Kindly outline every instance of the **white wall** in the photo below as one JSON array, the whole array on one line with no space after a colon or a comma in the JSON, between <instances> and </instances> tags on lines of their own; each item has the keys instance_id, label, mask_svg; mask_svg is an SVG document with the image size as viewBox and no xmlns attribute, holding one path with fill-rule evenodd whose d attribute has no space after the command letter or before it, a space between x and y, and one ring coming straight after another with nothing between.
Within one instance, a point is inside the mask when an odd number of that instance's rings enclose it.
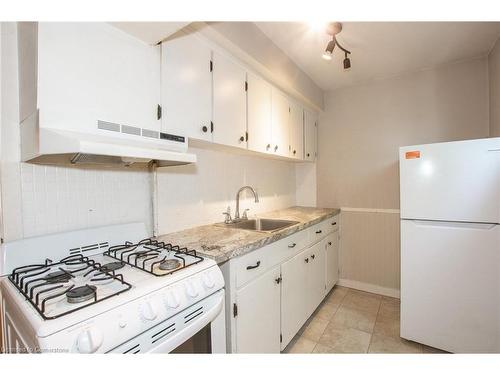
<instances>
[{"instance_id":1,"label":"white wall","mask_svg":"<svg viewBox=\"0 0 500 375\"><path fill-rule=\"evenodd\" d=\"M489 91L490 99L489 97L490 133L490 137L500 137L500 37L489 55L488 59L489 75Z\"/></svg>"},{"instance_id":2,"label":"white wall","mask_svg":"<svg viewBox=\"0 0 500 375\"><path fill-rule=\"evenodd\" d=\"M168 233L199 225L223 221L224 217L222 213L230 205L233 215L235 208L235 195L239 188L245 185L250 185L256 189L259 195L260 203L255 203L250 193L243 194L240 203L240 214L246 208L250 208L249 215L287 207L295 205L296 200L295 169L295 164L290 162L268 159L256 156L242 155L220 151L196 148L190 148L190 152L197 154L198 160L197 164L183 166L171 167L158 170L158 227L159 233Z\"/></svg>"},{"instance_id":3,"label":"white wall","mask_svg":"<svg viewBox=\"0 0 500 375\"><path fill-rule=\"evenodd\" d=\"M373 82L329 93L325 99L325 111L320 117L317 173L318 193L318 205L347 208L342 215L342 233L352 233L341 240L341 278L348 280L390 289L397 292L399 288L399 234L398 222L399 192L398 147L406 145L487 137L489 133L487 60L482 58L438 68Z\"/></svg>"}]
</instances>

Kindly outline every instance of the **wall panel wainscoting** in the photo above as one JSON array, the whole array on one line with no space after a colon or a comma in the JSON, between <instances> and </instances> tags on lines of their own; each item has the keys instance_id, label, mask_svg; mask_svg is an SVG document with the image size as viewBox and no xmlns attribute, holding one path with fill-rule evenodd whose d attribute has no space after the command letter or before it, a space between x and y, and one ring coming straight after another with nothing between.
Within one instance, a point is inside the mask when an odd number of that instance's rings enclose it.
<instances>
[{"instance_id":1,"label":"wall panel wainscoting","mask_svg":"<svg viewBox=\"0 0 500 375\"><path fill-rule=\"evenodd\" d=\"M398 298L400 294L400 218L399 209L341 208L340 266L340 285Z\"/></svg>"}]
</instances>

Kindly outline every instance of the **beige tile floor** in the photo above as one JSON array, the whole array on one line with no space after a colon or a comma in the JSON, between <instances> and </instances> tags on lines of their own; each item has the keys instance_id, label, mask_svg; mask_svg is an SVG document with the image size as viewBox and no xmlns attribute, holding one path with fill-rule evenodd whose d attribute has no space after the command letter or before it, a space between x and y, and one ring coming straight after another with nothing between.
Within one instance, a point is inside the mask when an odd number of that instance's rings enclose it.
<instances>
[{"instance_id":1,"label":"beige tile floor","mask_svg":"<svg viewBox=\"0 0 500 375\"><path fill-rule=\"evenodd\" d=\"M392 298L338 286L336 286L329 294L285 349L284 353L444 353L436 349L414 342L403 339L399 337L400 305L399 299Z\"/></svg>"}]
</instances>

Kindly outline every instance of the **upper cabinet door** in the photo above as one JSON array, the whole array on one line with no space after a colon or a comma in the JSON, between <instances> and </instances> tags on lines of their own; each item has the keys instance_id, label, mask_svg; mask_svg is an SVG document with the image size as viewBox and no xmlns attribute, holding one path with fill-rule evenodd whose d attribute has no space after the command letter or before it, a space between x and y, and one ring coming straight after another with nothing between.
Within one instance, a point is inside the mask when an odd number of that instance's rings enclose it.
<instances>
[{"instance_id":1,"label":"upper cabinet door","mask_svg":"<svg viewBox=\"0 0 500 375\"><path fill-rule=\"evenodd\" d=\"M213 142L229 146L233 146L243 148L247 148L246 135L246 93L245 89L246 73L244 69L228 58L219 53L214 51L213 54L213 121L214 125Z\"/></svg>"},{"instance_id":2,"label":"upper cabinet door","mask_svg":"<svg viewBox=\"0 0 500 375\"><path fill-rule=\"evenodd\" d=\"M247 81L248 83L247 97L248 107L248 149L259 152L265 152L270 151L271 137L271 86L265 81L250 73L248 73Z\"/></svg>"},{"instance_id":3,"label":"upper cabinet door","mask_svg":"<svg viewBox=\"0 0 500 375\"><path fill-rule=\"evenodd\" d=\"M212 116L212 88L211 57L211 49L194 35L180 34L178 37L162 42L162 57L161 88L163 113L162 118L162 128L164 132L185 135L192 138L208 141L212 140L211 124Z\"/></svg>"},{"instance_id":4,"label":"upper cabinet door","mask_svg":"<svg viewBox=\"0 0 500 375\"><path fill-rule=\"evenodd\" d=\"M97 124L99 120L158 131L160 130L160 122L157 118L157 107L160 102L160 47L146 44L105 23L73 23L38 23L38 77L37 104L40 111L40 123L46 126L68 130L88 132L97 132Z\"/></svg>"},{"instance_id":5,"label":"upper cabinet door","mask_svg":"<svg viewBox=\"0 0 500 375\"><path fill-rule=\"evenodd\" d=\"M303 159L303 154L304 146L303 148L304 138L303 131L304 127L303 123L304 115L303 108L299 105L293 102L290 102L290 139L289 156L295 159Z\"/></svg>"},{"instance_id":6,"label":"upper cabinet door","mask_svg":"<svg viewBox=\"0 0 500 375\"><path fill-rule=\"evenodd\" d=\"M290 110L288 98L284 94L274 89L272 91L272 141L270 151L271 153L282 156L289 156L289 138L290 134L289 130Z\"/></svg>"},{"instance_id":7,"label":"upper cabinet door","mask_svg":"<svg viewBox=\"0 0 500 375\"><path fill-rule=\"evenodd\" d=\"M304 160L311 161L316 161L317 151L317 115L313 113L308 111L304 111Z\"/></svg>"}]
</instances>

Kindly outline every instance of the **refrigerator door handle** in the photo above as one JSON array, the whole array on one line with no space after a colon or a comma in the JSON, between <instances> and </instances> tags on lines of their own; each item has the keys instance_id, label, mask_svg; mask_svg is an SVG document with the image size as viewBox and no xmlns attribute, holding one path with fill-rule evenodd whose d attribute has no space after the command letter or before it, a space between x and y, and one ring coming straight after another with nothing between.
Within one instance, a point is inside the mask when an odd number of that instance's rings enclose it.
<instances>
[{"instance_id":1,"label":"refrigerator door handle","mask_svg":"<svg viewBox=\"0 0 500 375\"><path fill-rule=\"evenodd\" d=\"M490 230L494 228L500 224L496 223L482 223L468 222L446 221L442 221L420 220L417 219L413 220L408 220L415 223L416 225L421 226L444 227L466 228L473 229L486 230Z\"/></svg>"}]
</instances>

